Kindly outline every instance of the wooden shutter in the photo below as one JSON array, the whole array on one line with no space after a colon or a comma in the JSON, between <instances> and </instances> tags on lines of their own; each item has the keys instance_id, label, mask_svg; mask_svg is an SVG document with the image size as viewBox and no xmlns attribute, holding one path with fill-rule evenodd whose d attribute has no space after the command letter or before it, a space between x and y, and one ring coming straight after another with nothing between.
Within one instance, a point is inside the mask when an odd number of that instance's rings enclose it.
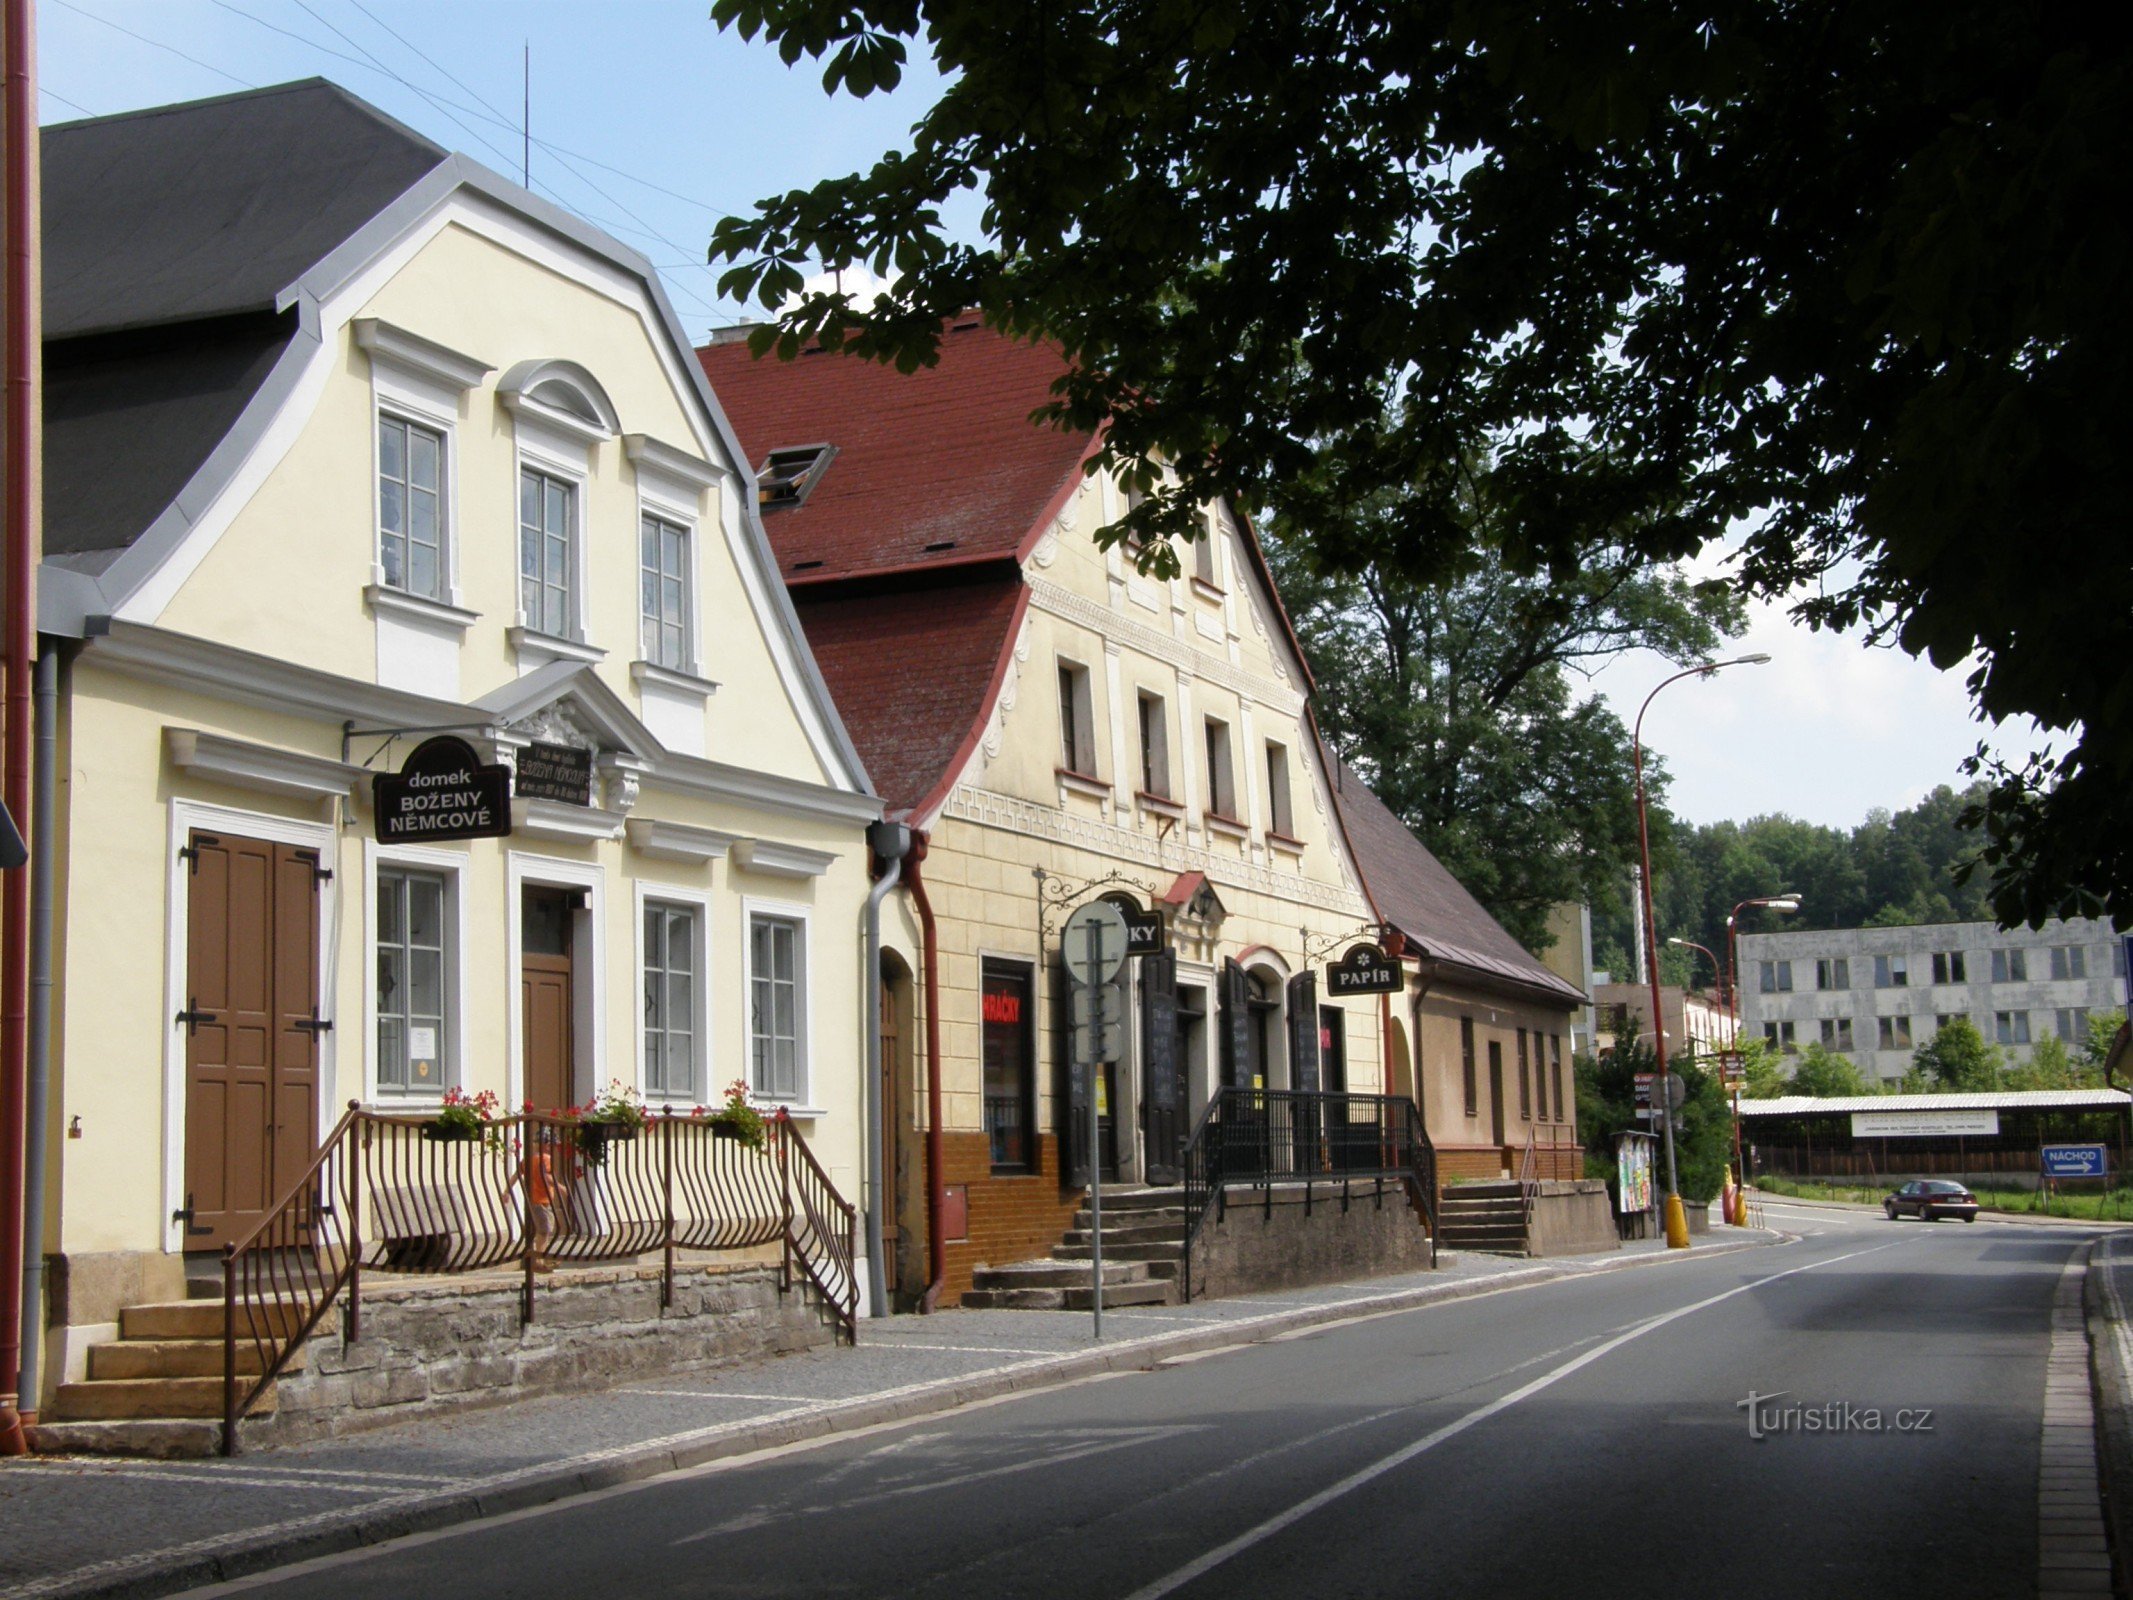
<instances>
[{"instance_id":1,"label":"wooden shutter","mask_svg":"<svg viewBox=\"0 0 2133 1600\"><path fill-rule=\"evenodd\" d=\"M1299 1092L1316 1093L1320 1087L1317 984L1315 971L1306 971L1291 978L1287 987L1287 1021L1291 1087Z\"/></svg>"},{"instance_id":2,"label":"wooden shutter","mask_svg":"<svg viewBox=\"0 0 2133 1600\"><path fill-rule=\"evenodd\" d=\"M1176 955L1166 948L1140 958L1141 1020L1140 1057L1142 1070L1145 1129L1144 1166L1151 1182L1172 1182L1177 1178L1177 1151L1184 1129L1184 1091L1177 1035Z\"/></svg>"},{"instance_id":3,"label":"wooden shutter","mask_svg":"<svg viewBox=\"0 0 2133 1600\"><path fill-rule=\"evenodd\" d=\"M1233 959L1224 959L1220 977L1221 1016L1220 1021L1220 1054L1221 1082L1224 1087L1243 1087L1250 1052L1249 982L1241 966Z\"/></svg>"}]
</instances>

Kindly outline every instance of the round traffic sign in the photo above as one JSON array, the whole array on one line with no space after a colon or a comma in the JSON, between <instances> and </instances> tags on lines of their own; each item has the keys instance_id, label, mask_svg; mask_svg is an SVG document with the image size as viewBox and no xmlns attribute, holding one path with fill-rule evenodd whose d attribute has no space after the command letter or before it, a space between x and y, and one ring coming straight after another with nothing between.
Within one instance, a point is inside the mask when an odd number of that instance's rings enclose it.
<instances>
[{"instance_id":1,"label":"round traffic sign","mask_svg":"<svg viewBox=\"0 0 2133 1600\"><path fill-rule=\"evenodd\" d=\"M1118 908L1099 900L1079 906L1068 919L1063 936L1063 950L1071 980L1078 985L1094 985L1108 982L1121 968L1127 956L1128 928Z\"/></svg>"}]
</instances>

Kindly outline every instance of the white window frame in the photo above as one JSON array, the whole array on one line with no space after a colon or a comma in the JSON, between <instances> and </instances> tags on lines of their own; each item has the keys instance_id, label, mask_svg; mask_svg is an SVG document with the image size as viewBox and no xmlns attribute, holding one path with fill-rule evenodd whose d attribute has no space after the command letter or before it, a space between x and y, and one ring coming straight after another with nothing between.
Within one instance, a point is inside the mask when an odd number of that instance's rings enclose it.
<instances>
[{"instance_id":1,"label":"white window frame","mask_svg":"<svg viewBox=\"0 0 2133 1600\"><path fill-rule=\"evenodd\" d=\"M1100 779L1098 746L1094 724L1094 683L1092 670L1087 663L1064 654L1055 657L1060 700L1058 710L1060 733L1057 750L1060 770L1083 778ZM1070 750L1067 734L1070 709L1074 724Z\"/></svg>"},{"instance_id":2,"label":"white window frame","mask_svg":"<svg viewBox=\"0 0 2133 1600\"><path fill-rule=\"evenodd\" d=\"M608 1065L606 870L597 862L584 862L507 850L504 913L506 930L506 969L510 999L506 1006L507 1034L506 1109L516 1113L525 1102L524 1009L517 999L523 971L523 899L526 886L586 890L590 950L572 950L574 1060L587 1072L595 1092L607 1087L612 1077ZM585 982L578 981L581 963L585 970Z\"/></svg>"},{"instance_id":3,"label":"white window frame","mask_svg":"<svg viewBox=\"0 0 2133 1600\"><path fill-rule=\"evenodd\" d=\"M1266 827L1267 833L1286 839L1295 839L1293 803L1293 772L1289 746L1280 740L1268 739L1262 741L1268 789Z\"/></svg>"},{"instance_id":4,"label":"white window frame","mask_svg":"<svg viewBox=\"0 0 2133 1600\"><path fill-rule=\"evenodd\" d=\"M824 1114L816 1103L812 1048L815 1035L813 1010L815 992L812 908L802 904L745 897L741 901L742 1029L744 1077L749 1086L751 1098L763 1104L781 1106L793 1117L818 1117ZM797 1086L791 1097L782 1097L759 1088L754 1081L753 985L755 977L753 931L759 917L797 923L801 940L797 973L800 991L795 1005Z\"/></svg>"},{"instance_id":5,"label":"white window frame","mask_svg":"<svg viewBox=\"0 0 2133 1600\"><path fill-rule=\"evenodd\" d=\"M165 1018L163 1128L163 1250L172 1254L185 1248L184 1223L175 1216L184 1205L186 1073L186 1027L174 1018L191 1004L187 991L189 948L189 861L179 855L193 831L232 834L319 851L321 865L337 871L338 836L335 827L177 798L170 800L167 857L165 936ZM338 998L333 962L339 913L339 875L320 887L317 986L321 1012L329 1019L336 1014ZM319 1138L333 1125L340 1093L336 1035L329 1031L317 1035Z\"/></svg>"},{"instance_id":6,"label":"white window frame","mask_svg":"<svg viewBox=\"0 0 2133 1600\"><path fill-rule=\"evenodd\" d=\"M714 980L712 898L708 892L693 887L639 879L635 885L633 930L635 986L633 992L633 1042L636 1081L649 1103L685 1107L714 1104L724 1090L714 1064L717 1058L713 1028L715 1017L712 992ZM697 925L699 973L696 986L693 1024L697 1032L698 1083L694 1095L654 1094L649 1086L644 1021L640 1008L647 964L644 931L646 910L652 904L686 907L695 913Z\"/></svg>"},{"instance_id":7,"label":"white window frame","mask_svg":"<svg viewBox=\"0 0 2133 1600\"><path fill-rule=\"evenodd\" d=\"M1159 800L1175 802L1177 797L1170 752L1168 699L1158 691L1136 686L1135 695L1136 717L1136 755L1140 769L1137 775L1139 792ZM1162 788L1148 787L1159 780ZM1148 735L1151 728L1154 734L1152 745Z\"/></svg>"},{"instance_id":8,"label":"white window frame","mask_svg":"<svg viewBox=\"0 0 2133 1600\"><path fill-rule=\"evenodd\" d=\"M700 494L669 487L663 475L655 477L640 459L637 474L637 519L634 533L638 580L634 607L638 630L633 656L643 666L660 673L674 673L700 679L705 669L703 630L703 515ZM643 649L643 613L641 589L641 548L645 520L656 519L681 529L684 547L683 662L677 667L652 659Z\"/></svg>"},{"instance_id":9,"label":"white window frame","mask_svg":"<svg viewBox=\"0 0 2133 1600\"><path fill-rule=\"evenodd\" d=\"M475 619L465 612L460 577L458 494L460 473L458 425L461 399L489 369L474 361L435 349L426 354L410 347L418 342L394 330L374 326L366 346L371 371L369 514L372 531L370 599L400 609L414 611L463 630ZM440 435L440 595L432 597L387 584L382 559L380 423L389 418L428 428ZM359 327L358 344L366 344Z\"/></svg>"},{"instance_id":10,"label":"white window frame","mask_svg":"<svg viewBox=\"0 0 2133 1600\"><path fill-rule=\"evenodd\" d=\"M512 481L512 563L514 610L519 626L532 640L581 645L588 643L585 621L589 611L585 582L587 572L586 545L588 476L581 470L575 471L540 454L529 454L522 446ZM566 606L565 632L556 633L541 626L543 620L526 615L520 561L523 536L522 501L524 478L530 472L555 480L568 488L570 501L567 572L571 587Z\"/></svg>"},{"instance_id":11,"label":"white window frame","mask_svg":"<svg viewBox=\"0 0 2133 1600\"><path fill-rule=\"evenodd\" d=\"M362 1095L366 1106L394 1111L421 1110L440 1106L446 1088L466 1087L467 1064L472 1061L466 952L470 949L469 858L464 852L430 846L384 845L367 839L363 859L363 969L359 979L362 985L364 1081ZM380 1084L376 980L379 932L377 896L380 867L426 872L447 878L444 990L446 1006L444 1052L446 1059L442 1080L434 1093L387 1087Z\"/></svg>"},{"instance_id":12,"label":"white window frame","mask_svg":"<svg viewBox=\"0 0 2133 1600\"><path fill-rule=\"evenodd\" d=\"M1238 805L1235 777L1235 726L1227 719L1211 714L1202 714L1201 757L1207 766L1206 815L1232 822L1243 820L1237 815ZM1218 727L1221 731L1220 749L1222 758L1218 764L1214 759L1210 733Z\"/></svg>"}]
</instances>

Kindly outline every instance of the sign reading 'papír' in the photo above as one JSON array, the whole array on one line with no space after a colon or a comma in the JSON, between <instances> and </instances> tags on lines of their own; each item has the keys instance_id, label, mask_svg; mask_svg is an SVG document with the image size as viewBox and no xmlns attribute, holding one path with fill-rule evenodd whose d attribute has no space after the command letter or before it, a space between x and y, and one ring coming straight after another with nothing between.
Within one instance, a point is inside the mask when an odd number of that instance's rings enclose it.
<instances>
[{"instance_id":1,"label":"sign reading 'pap\u00edr'","mask_svg":"<svg viewBox=\"0 0 2133 1600\"><path fill-rule=\"evenodd\" d=\"M405 843L507 836L511 831L509 768L482 764L472 745L453 735L437 735L415 747L398 773L378 773L372 779L376 839L382 843Z\"/></svg>"},{"instance_id":2,"label":"sign reading 'pap\u00edr'","mask_svg":"<svg viewBox=\"0 0 2133 1600\"><path fill-rule=\"evenodd\" d=\"M1350 947L1339 960L1327 968L1328 994L1335 997L1344 996L1399 993L1403 987L1403 972L1399 961L1372 943L1359 943Z\"/></svg>"}]
</instances>

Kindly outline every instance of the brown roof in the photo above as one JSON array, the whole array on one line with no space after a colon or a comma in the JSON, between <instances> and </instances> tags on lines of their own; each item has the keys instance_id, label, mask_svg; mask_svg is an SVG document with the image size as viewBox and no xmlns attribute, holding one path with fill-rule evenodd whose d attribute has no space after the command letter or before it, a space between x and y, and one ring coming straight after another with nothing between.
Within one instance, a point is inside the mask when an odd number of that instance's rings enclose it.
<instances>
[{"instance_id":1,"label":"brown roof","mask_svg":"<svg viewBox=\"0 0 2133 1600\"><path fill-rule=\"evenodd\" d=\"M813 653L888 816L922 815L936 804L974 746L998 692L1030 593L1010 568L1004 576L900 591L792 592Z\"/></svg>"},{"instance_id":2,"label":"brown roof","mask_svg":"<svg viewBox=\"0 0 2133 1600\"><path fill-rule=\"evenodd\" d=\"M1035 426L1029 420L1064 369L1057 348L1015 341L972 322L956 324L942 341L939 364L910 374L861 358L812 351L787 362L770 355L756 361L739 338L701 348L698 357L753 466L760 470L771 451L829 443L837 453L800 505L768 509L763 521L788 585L1016 557L1080 479L1079 465L1094 443L1089 435Z\"/></svg>"},{"instance_id":3,"label":"brown roof","mask_svg":"<svg viewBox=\"0 0 2133 1600\"><path fill-rule=\"evenodd\" d=\"M1585 995L1525 950L1481 905L1355 773L1326 750L1325 759L1340 816L1370 897L1381 919L1400 931L1414 952L1432 960L1464 968L1481 980L1543 990L1569 1004L1584 1004Z\"/></svg>"}]
</instances>

